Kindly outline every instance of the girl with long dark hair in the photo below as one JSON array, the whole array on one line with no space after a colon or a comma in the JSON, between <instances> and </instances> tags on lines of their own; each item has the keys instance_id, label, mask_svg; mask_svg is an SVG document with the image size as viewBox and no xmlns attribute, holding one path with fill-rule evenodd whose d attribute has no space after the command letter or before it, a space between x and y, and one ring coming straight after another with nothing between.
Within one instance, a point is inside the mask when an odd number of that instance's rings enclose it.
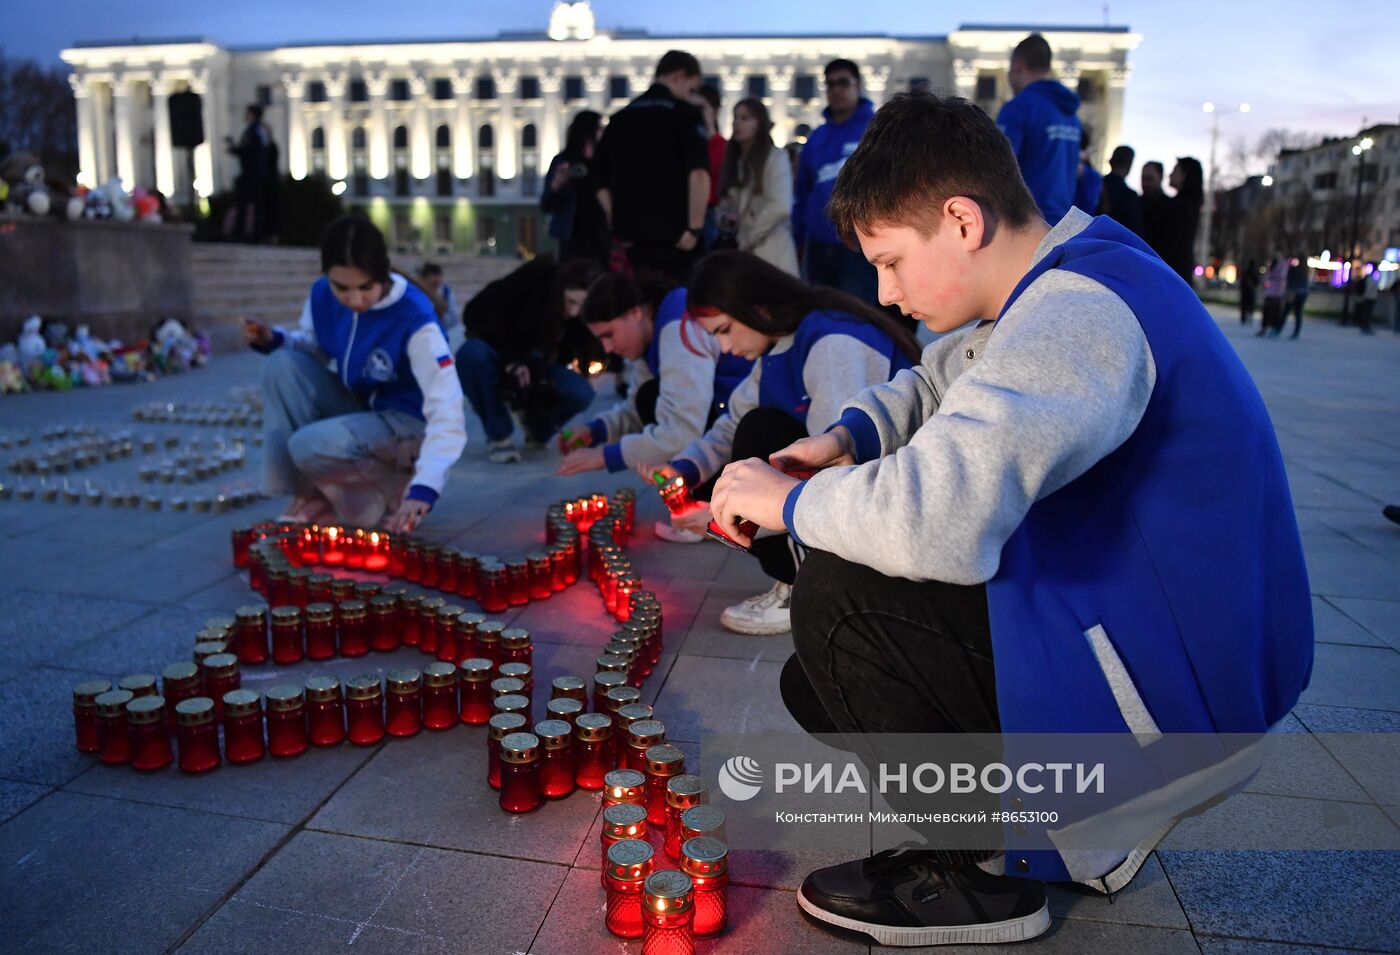
<instances>
[{"instance_id":1,"label":"girl with long dark hair","mask_svg":"<svg viewBox=\"0 0 1400 955\"><path fill-rule=\"evenodd\" d=\"M1180 157L1169 175L1168 183L1175 191L1175 195L1166 200L1163 260L1190 285L1193 281L1196 262L1196 241L1204 200L1203 170L1200 162L1192 157Z\"/></svg>"},{"instance_id":2,"label":"girl with long dark hair","mask_svg":"<svg viewBox=\"0 0 1400 955\"><path fill-rule=\"evenodd\" d=\"M734 107L732 134L721 170L719 190L721 230L733 233L738 249L752 253L781 269L796 275L799 271L791 229L792 187L791 167L785 154L775 148L771 134L773 124L762 101L750 98L739 101Z\"/></svg>"},{"instance_id":3,"label":"girl with long dark hair","mask_svg":"<svg viewBox=\"0 0 1400 955\"><path fill-rule=\"evenodd\" d=\"M269 355L262 374L264 397L264 493L295 496L279 520L318 522L338 518L359 526L376 526L389 515L385 527L393 532L410 531L421 522L444 489L449 469L466 445L463 399L446 338L431 299L416 283L391 269L383 236L369 220L352 215L328 226L321 248L322 277L313 284L296 329L288 331L245 318L243 327L250 346Z\"/></svg>"},{"instance_id":4,"label":"girl with long dark hair","mask_svg":"<svg viewBox=\"0 0 1400 955\"><path fill-rule=\"evenodd\" d=\"M755 360L753 370L732 394L726 410L706 433L674 457L664 471L683 476L697 499L708 500L715 479L729 462L757 456L763 459L801 438L820 433L838 420L842 407L865 388L883 383L918 361L920 350L909 329L884 312L847 293L827 287L815 287L747 252L721 251L710 254L697 265L689 285L689 312L696 322L716 339L724 352ZM725 609L720 623L734 632L753 634L785 633L789 628L788 600L803 551L787 534L757 539L750 550L776 584L767 592ZM702 529L709 519L708 508L700 508L676 520L691 531Z\"/></svg>"},{"instance_id":5,"label":"girl with long dark hair","mask_svg":"<svg viewBox=\"0 0 1400 955\"><path fill-rule=\"evenodd\" d=\"M596 112L585 110L575 115L569 126L563 151L552 160L545 177L545 185L540 202L542 211L550 216L549 235L558 242L560 262L581 258L605 263L608 251L605 217L597 198L598 182L592 171L592 160L602 129L602 116Z\"/></svg>"}]
</instances>

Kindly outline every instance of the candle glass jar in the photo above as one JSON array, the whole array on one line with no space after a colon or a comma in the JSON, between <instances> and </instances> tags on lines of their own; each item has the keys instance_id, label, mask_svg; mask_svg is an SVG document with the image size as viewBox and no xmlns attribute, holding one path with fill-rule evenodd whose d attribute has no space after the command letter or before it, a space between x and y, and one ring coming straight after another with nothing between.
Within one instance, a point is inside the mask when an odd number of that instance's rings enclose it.
<instances>
[{"instance_id":1,"label":"candle glass jar","mask_svg":"<svg viewBox=\"0 0 1400 955\"><path fill-rule=\"evenodd\" d=\"M134 698L130 691L118 689L107 691L96 696L95 705L98 724L99 758L104 764L117 765L128 763L131 757L131 740L127 729L126 706Z\"/></svg>"},{"instance_id":2,"label":"candle glass jar","mask_svg":"<svg viewBox=\"0 0 1400 955\"><path fill-rule=\"evenodd\" d=\"M338 745L346 739L345 714L341 687L338 678L325 675L314 675L306 681L305 689L309 740L313 745L326 746Z\"/></svg>"},{"instance_id":3,"label":"candle glass jar","mask_svg":"<svg viewBox=\"0 0 1400 955\"><path fill-rule=\"evenodd\" d=\"M295 568L288 573L287 591L288 597L286 604L300 609L304 608L309 599L309 579L312 572L305 568Z\"/></svg>"},{"instance_id":4,"label":"candle glass jar","mask_svg":"<svg viewBox=\"0 0 1400 955\"><path fill-rule=\"evenodd\" d=\"M427 588L438 588L439 570L438 557L439 545L423 542L420 546L421 579L417 581Z\"/></svg>"},{"instance_id":5,"label":"candle glass jar","mask_svg":"<svg viewBox=\"0 0 1400 955\"><path fill-rule=\"evenodd\" d=\"M426 665L423 670L423 691L422 718L423 726L431 730L447 730L459 722L458 685L457 666L443 661L435 661Z\"/></svg>"},{"instance_id":6,"label":"candle glass jar","mask_svg":"<svg viewBox=\"0 0 1400 955\"><path fill-rule=\"evenodd\" d=\"M694 955L694 888L689 876L677 870L663 870L648 876L644 884L642 904L644 923L642 955Z\"/></svg>"},{"instance_id":7,"label":"candle glass jar","mask_svg":"<svg viewBox=\"0 0 1400 955\"><path fill-rule=\"evenodd\" d=\"M346 685L347 734L349 739L355 745L368 746L379 742L385 734L383 693L380 678L374 674L364 674L350 679Z\"/></svg>"},{"instance_id":8,"label":"candle glass jar","mask_svg":"<svg viewBox=\"0 0 1400 955\"><path fill-rule=\"evenodd\" d=\"M422 563L422 542L410 539L403 543L403 555L404 565L402 575L405 579L413 583L422 583L423 568Z\"/></svg>"},{"instance_id":9,"label":"candle glass jar","mask_svg":"<svg viewBox=\"0 0 1400 955\"><path fill-rule=\"evenodd\" d=\"M305 641L306 647L306 658L319 661L333 658L336 654L336 629L334 617L335 606L327 602L308 603L305 613L306 629Z\"/></svg>"},{"instance_id":10,"label":"candle glass jar","mask_svg":"<svg viewBox=\"0 0 1400 955\"><path fill-rule=\"evenodd\" d=\"M459 615L454 622L454 627L456 642L457 662L479 656L476 652L476 637L478 626L486 620L483 614L468 611Z\"/></svg>"},{"instance_id":11,"label":"candle glass jar","mask_svg":"<svg viewBox=\"0 0 1400 955\"><path fill-rule=\"evenodd\" d=\"M381 593L370 598L369 609L371 620L370 633L370 647L377 652L391 652L401 645L399 600L397 596Z\"/></svg>"},{"instance_id":12,"label":"candle glass jar","mask_svg":"<svg viewBox=\"0 0 1400 955\"><path fill-rule=\"evenodd\" d=\"M459 675L461 686L460 711L460 721L470 725L480 725L488 722L493 712L490 685L492 681L493 666L490 660L479 658L469 658L460 664Z\"/></svg>"},{"instance_id":13,"label":"candle glass jar","mask_svg":"<svg viewBox=\"0 0 1400 955\"><path fill-rule=\"evenodd\" d=\"M265 577L266 583L264 596L270 605L284 605L289 603L289 580L290 568L282 565L269 565Z\"/></svg>"},{"instance_id":14,"label":"candle glass jar","mask_svg":"<svg viewBox=\"0 0 1400 955\"><path fill-rule=\"evenodd\" d=\"M338 604L337 610L340 645L340 655L347 657L357 657L366 655L369 651L369 640L366 605L363 600L357 598L346 600Z\"/></svg>"},{"instance_id":15,"label":"candle glass jar","mask_svg":"<svg viewBox=\"0 0 1400 955\"><path fill-rule=\"evenodd\" d=\"M477 601L485 613L498 613L506 611L510 604L506 583L507 571L504 565L497 563L482 563L478 570L478 588Z\"/></svg>"},{"instance_id":16,"label":"candle glass jar","mask_svg":"<svg viewBox=\"0 0 1400 955\"><path fill-rule=\"evenodd\" d=\"M724 929L727 919L727 891L729 879L728 848L724 842L714 837L702 836L685 841L681 847L681 870L691 878L694 886L694 931L697 936L709 936L717 934Z\"/></svg>"},{"instance_id":17,"label":"candle glass jar","mask_svg":"<svg viewBox=\"0 0 1400 955\"><path fill-rule=\"evenodd\" d=\"M508 736L524 729L529 721L520 713L496 713L488 721L487 748L487 784L498 791L501 787L501 743Z\"/></svg>"},{"instance_id":18,"label":"candle glass jar","mask_svg":"<svg viewBox=\"0 0 1400 955\"><path fill-rule=\"evenodd\" d=\"M202 674L205 660L210 656L227 652L227 644L223 641L205 641L196 641L192 655L192 659Z\"/></svg>"},{"instance_id":19,"label":"candle glass jar","mask_svg":"<svg viewBox=\"0 0 1400 955\"><path fill-rule=\"evenodd\" d=\"M223 698L226 693L242 686L238 658L231 653L209 655L203 662L203 677L204 695L210 697L214 702L216 721L223 722Z\"/></svg>"},{"instance_id":20,"label":"candle glass jar","mask_svg":"<svg viewBox=\"0 0 1400 955\"><path fill-rule=\"evenodd\" d=\"M504 737L500 743L501 781L499 801L501 808L505 811L518 814L531 812L543 804L540 774L540 756L541 742L533 733L515 732Z\"/></svg>"},{"instance_id":21,"label":"candle glass jar","mask_svg":"<svg viewBox=\"0 0 1400 955\"><path fill-rule=\"evenodd\" d=\"M418 646L420 642L420 623L421 605L424 595L416 593L407 593L400 597L400 625L401 643L405 646Z\"/></svg>"},{"instance_id":22,"label":"candle glass jar","mask_svg":"<svg viewBox=\"0 0 1400 955\"><path fill-rule=\"evenodd\" d=\"M425 653L436 655L438 644L438 634L437 619L438 611L447 605L445 599L440 597L425 597L419 603L418 613L419 649Z\"/></svg>"},{"instance_id":23,"label":"candle glass jar","mask_svg":"<svg viewBox=\"0 0 1400 955\"><path fill-rule=\"evenodd\" d=\"M531 705L530 699L518 693L508 693L494 697L492 704L493 713L519 713L528 719L530 715Z\"/></svg>"},{"instance_id":24,"label":"candle glass jar","mask_svg":"<svg viewBox=\"0 0 1400 955\"><path fill-rule=\"evenodd\" d=\"M455 547L443 546L436 556L437 571L438 575L436 587L440 590L455 595L458 589L457 562L458 551Z\"/></svg>"},{"instance_id":25,"label":"candle glass jar","mask_svg":"<svg viewBox=\"0 0 1400 955\"><path fill-rule=\"evenodd\" d=\"M646 752L648 748L666 741L664 724L656 720L640 720L631 724L627 731L625 752L620 764L624 767L646 772Z\"/></svg>"},{"instance_id":26,"label":"candle glass jar","mask_svg":"<svg viewBox=\"0 0 1400 955\"><path fill-rule=\"evenodd\" d=\"M530 664L518 662L500 663L497 669L498 678L510 678L518 680L522 685L519 692L533 700L533 670Z\"/></svg>"},{"instance_id":27,"label":"candle glass jar","mask_svg":"<svg viewBox=\"0 0 1400 955\"><path fill-rule=\"evenodd\" d=\"M603 887L607 889L608 853L610 847L620 841L631 839L647 841L649 829L646 818L645 807L630 803L618 803L604 807L602 815L601 837L602 869L600 876Z\"/></svg>"},{"instance_id":28,"label":"candle glass jar","mask_svg":"<svg viewBox=\"0 0 1400 955\"><path fill-rule=\"evenodd\" d=\"M284 758L297 756L306 751L309 746L306 701L305 694L302 687L294 685L277 685L268 689L265 694L266 704L267 748L271 755Z\"/></svg>"},{"instance_id":29,"label":"candle glass jar","mask_svg":"<svg viewBox=\"0 0 1400 955\"><path fill-rule=\"evenodd\" d=\"M616 672L596 673L593 679L592 708L594 712L608 713L607 694L612 688L624 686L626 682L626 675Z\"/></svg>"},{"instance_id":30,"label":"candle glass jar","mask_svg":"<svg viewBox=\"0 0 1400 955\"><path fill-rule=\"evenodd\" d=\"M176 708L181 701L202 695L199 668L196 664L184 661L169 664L162 672L162 695L166 703L167 724L171 729L175 726Z\"/></svg>"},{"instance_id":31,"label":"candle glass jar","mask_svg":"<svg viewBox=\"0 0 1400 955\"><path fill-rule=\"evenodd\" d=\"M249 565L249 549L253 541L254 533L252 526L242 526L231 529L231 543L233 563L236 569L247 569Z\"/></svg>"},{"instance_id":32,"label":"candle glass jar","mask_svg":"<svg viewBox=\"0 0 1400 955\"><path fill-rule=\"evenodd\" d=\"M665 781L665 804L666 816L663 848L666 855L674 861L679 861L682 841L680 817L685 810L708 801L708 786L705 780L698 775L682 773Z\"/></svg>"},{"instance_id":33,"label":"candle glass jar","mask_svg":"<svg viewBox=\"0 0 1400 955\"><path fill-rule=\"evenodd\" d=\"M612 844L606 852L607 864L604 871L606 894L606 927L613 935L623 938L640 938L643 934L642 897L645 880L652 874L654 852L648 843L638 839L625 839Z\"/></svg>"},{"instance_id":34,"label":"candle glass jar","mask_svg":"<svg viewBox=\"0 0 1400 955\"><path fill-rule=\"evenodd\" d=\"M553 593L552 582L551 563L549 555L543 552L534 552L527 555L529 581L528 586L528 595L530 599L546 599Z\"/></svg>"},{"instance_id":35,"label":"candle glass jar","mask_svg":"<svg viewBox=\"0 0 1400 955\"><path fill-rule=\"evenodd\" d=\"M583 713L578 715L574 723L575 735L576 784L578 788L590 791L601 790L605 774L612 770L612 720L607 715L599 713Z\"/></svg>"},{"instance_id":36,"label":"candle glass jar","mask_svg":"<svg viewBox=\"0 0 1400 955\"><path fill-rule=\"evenodd\" d=\"M124 690L131 692L134 698L158 695L157 678L151 674L132 674L121 678L118 682L117 689Z\"/></svg>"},{"instance_id":37,"label":"candle glass jar","mask_svg":"<svg viewBox=\"0 0 1400 955\"><path fill-rule=\"evenodd\" d=\"M391 577L405 578L406 566L405 546L408 540L401 535L391 537L389 548L389 561L386 571Z\"/></svg>"},{"instance_id":38,"label":"candle glass jar","mask_svg":"<svg viewBox=\"0 0 1400 955\"><path fill-rule=\"evenodd\" d=\"M397 669L387 672L388 693L387 700L387 713L385 730L389 735L402 738L416 735L422 728L422 676L417 669Z\"/></svg>"},{"instance_id":39,"label":"candle glass jar","mask_svg":"<svg viewBox=\"0 0 1400 955\"><path fill-rule=\"evenodd\" d=\"M528 561L524 560L506 562L508 602L510 606L522 606L529 603L530 598L530 577Z\"/></svg>"},{"instance_id":40,"label":"candle glass jar","mask_svg":"<svg viewBox=\"0 0 1400 955\"><path fill-rule=\"evenodd\" d=\"M575 771L572 742L573 728L567 721L548 719L536 724L533 730L535 736L540 740L541 748L539 763L540 790L546 798L555 799L569 795L575 788Z\"/></svg>"},{"instance_id":41,"label":"candle glass jar","mask_svg":"<svg viewBox=\"0 0 1400 955\"><path fill-rule=\"evenodd\" d=\"M390 564L390 554L391 548L390 537L387 533L376 531L370 531L366 536L363 544L364 556L363 566L366 571L378 573L386 572Z\"/></svg>"},{"instance_id":42,"label":"candle glass jar","mask_svg":"<svg viewBox=\"0 0 1400 955\"><path fill-rule=\"evenodd\" d=\"M438 608L435 616L436 646L437 659L444 662L454 662L465 654L459 653L457 626L458 618L466 612L464 607L454 604L445 604Z\"/></svg>"},{"instance_id":43,"label":"candle glass jar","mask_svg":"<svg viewBox=\"0 0 1400 955\"><path fill-rule=\"evenodd\" d=\"M575 675L566 674L555 678L551 684L551 700L563 698L574 699L582 703L587 703L587 685L583 679Z\"/></svg>"},{"instance_id":44,"label":"candle glass jar","mask_svg":"<svg viewBox=\"0 0 1400 955\"><path fill-rule=\"evenodd\" d=\"M362 528L346 528L344 534L344 565L346 569L364 569L366 556L366 531Z\"/></svg>"},{"instance_id":45,"label":"candle glass jar","mask_svg":"<svg viewBox=\"0 0 1400 955\"><path fill-rule=\"evenodd\" d=\"M651 705L642 703L631 703L619 708L616 715L619 732L624 733L629 730L633 723L643 720L653 720L655 711Z\"/></svg>"},{"instance_id":46,"label":"candle glass jar","mask_svg":"<svg viewBox=\"0 0 1400 955\"><path fill-rule=\"evenodd\" d=\"M602 801L604 806L619 804L634 804L646 809L646 775L639 771L623 768L612 770L606 774L603 782Z\"/></svg>"},{"instance_id":47,"label":"candle glass jar","mask_svg":"<svg viewBox=\"0 0 1400 955\"><path fill-rule=\"evenodd\" d=\"M344 602L358 599L355 588L357 582L353 578L333 577L330 585L331 603L338 605Z\"/></svg>"},{"instance_id":48,"label":"candle glass jar","mask_svg":"<svg viewBox=\"0 0 1400 955\"><path fill-rule=\"evenodd\" d=\"M584 710L583 704L576 699L563 697L549 700L546 707L547 718L556 719L567 722L572 726L576 725L577 718Z\"/></svg>"},{"instance_id":49,"label":"candle glass jar","mask_svg":"<svg viewBox=\"0 0 1400 955\"><path fill-rule=\"evenodd\" d=\"M505 628L501 621L487 620L480 622L477 626L475 637L474 652L475 656L490 660L494 666L502 662L500 657L501 651L500 646L501 636Z\"/></svg>"},{"instance_id":50,"label":"candle glass jar","mask_svg":"<svg viewBox=\"0 0 1400 955\"><path fill-rule=\"evenodd\" d=\"M174 760L166 718L164 698L157 696L143 696L129 701L126 706L127 726L130 739L130 761L133 768L144 771L153 771L169 765Z\"/></svg>"},{"instance_id":51,"label":"candle glass jar","mask_svg":"<svg viewBox=\"0 0 1400 955\"><path fill-rule=\"evenodd\" d=\"M217 767L221 761L221 757L214 703L211 698L199 696L184 700L176 705L176 732L179 752L178 765L181 771L192 774L204 773Z\"/></svg>"},{"instance_id":52,"label":"candle glass jar","mask_svg":"<svg viewBox=\"0 0 1400 955\"><path fill-rule=\"evenodd\" d=\"M355 586L355 596L359 599L365 601L367 608L372 598L382 593L383 584L376 581L358 581Z\"/></svg>"},{"instance_id":53,"label":"candle glass jar","mask_svg":"<svg viewBox=\"0 0 1400 955\"><path fill-rule=\"evenodd\" d=\"M511 627L500 632L498 664L517 663L532 664L533 656L533 648L531 635L528 629L521 627Z\"/></svg>"},{"instance_id":54,"label":"candle glass jar","mask_svg":"<svg viewBox=\"0 0 1400 955\"><path fill-rule=\"evenodd\" d=\"M701 804L686 810L681 814L681 838L682 846L691 839L701 836L710 836L726 842L724 833L725 817L724 812L718 807L707 804Z\"/></svg>"},{"instance_id":55,"label":"candle glass jar","mask_svg":"<svg viewBox=\"0 0 1400 955\"><path fill-rule=\"evenodd\" d=\"M667 823L667 799L668 785L671 779L684 773L684 753L677 747L667 742L649 747L645 752L645 772L647 776L647 800L649 821L656 827L665 827Z\"/></svg>"},{"instance_id":56,"label":"candle glass jar","mask_svg":"<svg viewBox=\"0 0 1400 955\"><path fill-rule=\"evenodd\" d=\"M307 579L307 596L308 608L311 604L320 603L330 603L332 598L332 589L333 575L323 572L317 572L311 574Z\"/></svg>"},{"instance_id":57,"label":"candle glass jar","mask_svg":"<svg viewBox=\"0 0 1400 955\"><path fill-rule=\"evenodd\" d=\"M295 606L274 607L271 613L272 629L272 658L278 665L287 665L299 662L305 657L305 640L303 632L303 610Z\"/></svg>"},{"instance_id":58,"label":"candle glass jar","mask_svg":"<svg viewBox=\"0 0 1400 955\"><path fill-rule=\"evenodd\" d=\"M453 556L456 569L456 585L455 592L460 598L469 599L476 597L477 585L476 575L478 563L477 554L459 551Z\"/></svg>"},{"instance_id":59,"label":"candle glass jar","mask_svg":"<svg viewBox=\"0 0 1400 955\"><path fill-rule=\"evenodd\" d=\"M225 755L230 764L244 764L262 759L266 752L261 699L256 691L236 688L223 696Z\"/></svg>"},{"instance_id":60,"label":"candle glass jar","mask_svg":"<svg viewBox=\"0 0 1400 955\"><path fill-rule=\"evenodd\" d=\"M547 551L550 562L550 584L551 592L562 592L569 585L569 565L570 559L567 546L556 541Z\"/></svg>"},{"instance_id":61,"label":"candle glass jar","mask_svg":"<svg viewBox=\"0 0 1400 955\"><path fill-rule=\"evenodd\" d=\"M94 753L100 751L101 747L96 700L98 696L111 690L111 683L106 680L81 682L72 688L72 709L74 720L76 747L80 752Z\"/></svg>"}]
</instances>

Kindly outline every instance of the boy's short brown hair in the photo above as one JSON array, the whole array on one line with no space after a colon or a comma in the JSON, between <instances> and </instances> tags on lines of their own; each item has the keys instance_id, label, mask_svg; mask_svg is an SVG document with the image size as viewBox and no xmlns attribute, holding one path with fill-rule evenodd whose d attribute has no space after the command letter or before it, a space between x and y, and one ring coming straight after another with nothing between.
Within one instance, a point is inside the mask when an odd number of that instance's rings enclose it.
<instances>
[{"instance_id":1,"label":"boy's short brown hair","mask_svg":"<svg viewBox=\"0 0 1400 955\"><path fill-rule=\"evenodd\" d=\"M961 195L978 203L990 231L1003 224L1014 229L1028 225L1039 216L1038 208L1023 180L1008 140L984 111L966 99L917 91L897 94L877 112L855 150L839 173L827 211L839 235L854 246L856 229L866 231L880 224L912 227L924 236L936 231L945 200Z\"/></svg>"}]
</instances>

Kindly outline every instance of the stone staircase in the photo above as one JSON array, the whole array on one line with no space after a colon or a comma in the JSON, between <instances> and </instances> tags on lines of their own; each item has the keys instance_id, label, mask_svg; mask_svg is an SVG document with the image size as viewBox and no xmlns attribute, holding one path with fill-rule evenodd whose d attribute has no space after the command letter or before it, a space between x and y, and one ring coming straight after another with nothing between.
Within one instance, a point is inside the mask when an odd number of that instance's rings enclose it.
<instances>
[{"instance_id":1,"label":"stone staircase","mask_svg":"<svg viewBox=\"0 0 1400 955\"><path fill-rule=\"evenodd\" d=\"M244 316L272 324L290 325L296 322L310 286L320 275L319 249L309 248L243 245L220 243L194 243L192 249L194 328L207 332L216 352L226 352L244 347L239 319ZM391 257L395 270L413 273L426 258L442 266L446 281L463 304L486 284L512 271L520 262L509 258L457 254L443 255L402 254Z\"/></svg>"}]
</instances>

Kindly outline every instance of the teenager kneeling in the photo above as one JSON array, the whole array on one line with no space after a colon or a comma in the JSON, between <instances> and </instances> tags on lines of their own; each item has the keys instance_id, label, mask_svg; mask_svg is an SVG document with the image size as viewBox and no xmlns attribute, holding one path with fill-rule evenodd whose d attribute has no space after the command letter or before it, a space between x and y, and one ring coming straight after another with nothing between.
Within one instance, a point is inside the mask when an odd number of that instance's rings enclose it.
<instances>
[{"instance_id":1,"label":"teenager kneeling","mask_svg":"<svg viewBox=\"0 0 1400 955\"><path fill-rule=\"evenodd\" d=\"M781 675L784 701L804 728L868 740L876 733L1134 734L1142 752L1162 734L1261 734L1285 718L1309 680L1313 639L1309 586L1281 454L1261 397L1234 352L1194 294L1143 242L1114 221L1072 210L1052 228L1040 218L1004 136L980 109L963 99L903 93L882 108L840 174L829 209L834 222L878 268L880 297L939 332L977 324L928 348L919 366L863 393L842 411L837 428L779 451L772 461L820 471L803 482L752 459L729 466L715 486L715 519L736 534L738 516L783 531L812 550L796 582L792 615L796 653ZM924 850L886 853L809 874L797 900L814 917L890 944L1011 941L1036 936L1049 925L1043 881L1074 880L1108 892L1127 884L1160 836L1091 853L1064 850L1019 825L998 827L999 850L972 864L968 853ZM1202 803L1242 784L1212 776Z\"/></svg>"},{"instance_id":2,"label":"teenager kneeling","mask_svg":"<svg viewBox=\"0 0 1400 955\"><path fill-rule=\"evenodd\" d=\"M665 472L684 476L697 500L708 501L715 477L728 462L766 456L810 434L820 434L837 420L841 407L865 388L886 381L918 359L919 349L910 332L887 314L840 290L813 286L747 252L723 251L710 254L697 265L688 288L690 315L717 340L725 352L754 360L754 368L732 395L727 410L704 435L677 454ZM770 590L724 610L720 623L734 632L759 635L788 631L790 588L804 553L801 546L783 534L758 539L750 549L774 584ZM675 520L691 531L702 531L709 518L708 508L699 508Z\"/></svg>"}]
</instances>

